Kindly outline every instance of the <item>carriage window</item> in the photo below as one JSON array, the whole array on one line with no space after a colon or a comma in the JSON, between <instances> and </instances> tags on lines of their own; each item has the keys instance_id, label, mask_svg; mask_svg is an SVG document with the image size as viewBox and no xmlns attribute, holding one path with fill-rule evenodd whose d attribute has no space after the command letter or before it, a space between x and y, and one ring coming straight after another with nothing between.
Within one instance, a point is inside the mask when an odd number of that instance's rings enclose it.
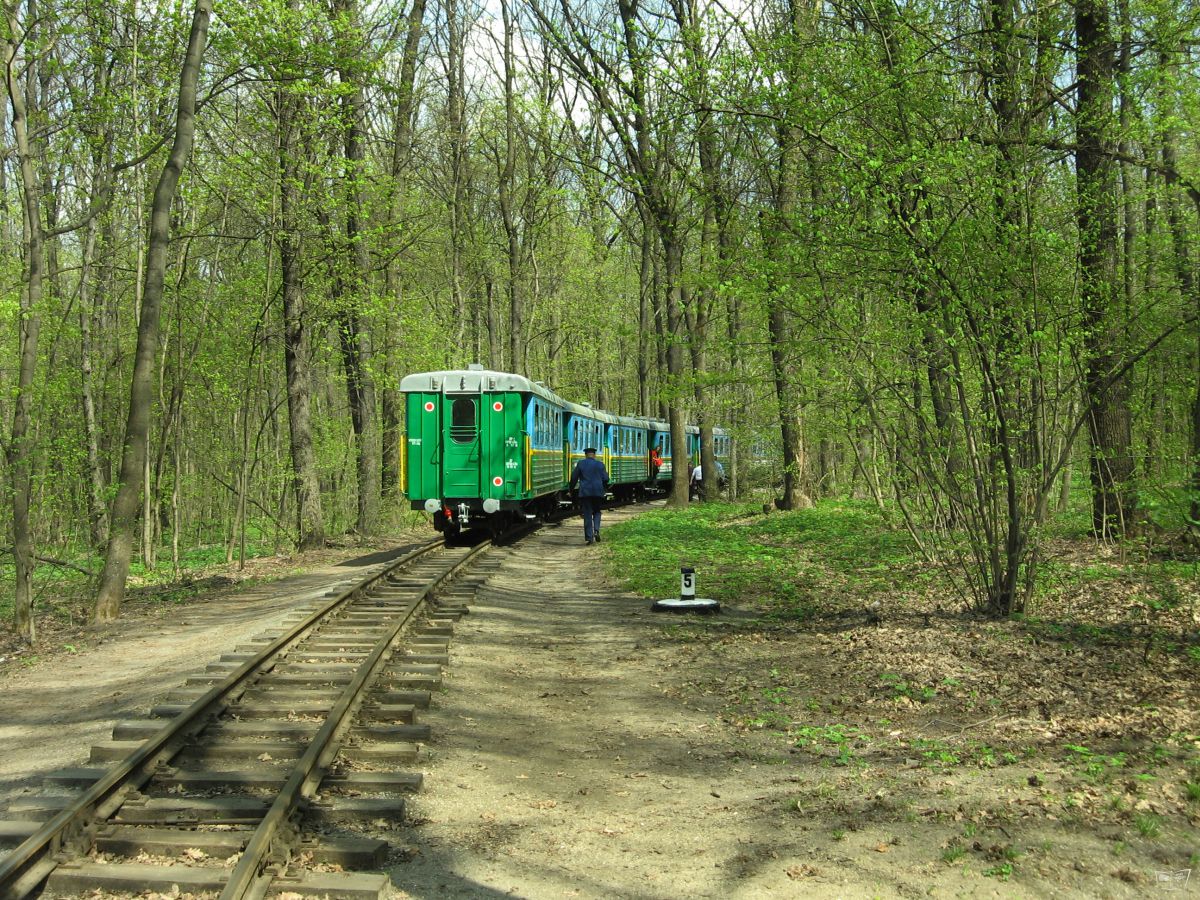
<instances>
[{"instance_id":1,"label":"carriage window","mask_svg":"<svg viewBox=\"0 0 1200 900\"><path fill-rule=\"evenodd\" d=\"M452 404L451 439L457 443L469 443L475 440L477 434L476 411L476 401L469 397L457 397Z\"/></svg>"}]
</instances>

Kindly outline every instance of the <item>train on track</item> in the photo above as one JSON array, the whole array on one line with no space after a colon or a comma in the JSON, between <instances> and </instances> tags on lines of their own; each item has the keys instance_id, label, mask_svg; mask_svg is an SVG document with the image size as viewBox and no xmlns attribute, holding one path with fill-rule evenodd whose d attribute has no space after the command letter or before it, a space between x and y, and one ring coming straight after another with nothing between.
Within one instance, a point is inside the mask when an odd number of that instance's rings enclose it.
<instances>
[{"instance_id":1,"label":"train on track","mask_svg":"<svg viewBox=\"0 0 1200 900\"><path fill-rule=\"evenodd\" d=\"M400 390L405 396L406 430L401 442L401 486L414 508L432 513L435 528L450 541L467 527L482 526L497 534L530 517L547 518L569 502L568 487L572 469L588 447L595 447L611 478L610 490L617 500L633 500L668 492L672 477L672 442L668 423L660 420L616 415L563 399L543 384L516 374L487 370L475 363L466 369L413 373L401 379ZM728 469L732 441L724 429L714 428L715 458ZM700 460L699 428L691 425L685 427L688 456L693 466ZM662 463L656 470L651 459L656 449Z\"/></svg>"}]
</instances>

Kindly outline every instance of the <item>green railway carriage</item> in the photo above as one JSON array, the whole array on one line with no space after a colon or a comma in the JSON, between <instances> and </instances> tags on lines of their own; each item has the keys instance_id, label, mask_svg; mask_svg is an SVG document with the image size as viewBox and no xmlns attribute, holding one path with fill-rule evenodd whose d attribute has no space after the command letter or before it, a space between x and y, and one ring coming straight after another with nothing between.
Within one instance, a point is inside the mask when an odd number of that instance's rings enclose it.
<instances>
[{"instance_id":1,"label":"green railway carriage","mask_svg":"<svg viewBox=\"0 0 1200 900\"><path fill-rule=\"evenodd\" d=\"M483 523L498 533L522 517L546 516L565 502L571 471L587 447L595 447L610 474L610 489L617 498L630 499L667 487L671 476L670 437L666 422L616 415L564 400L540 382L474 365L465 369L415 373L402 379L400 389L405 396L406 432L402 439L401 484L413 508L432 513L435 527L451 538L467 525ZM657 446L665 461L655 477L650 462L650 452ZM698 429L688 427L688 448L699 459Z\"/></svg>"},{"instance_id":2,"label":"green railway carriage","mask_svg":"<svg viewBox=\"0 0 1200 900\"><path fill-rule=\"evenodd\" d=\"M658 449L663 461L656 479L660 485L671 482L673 471L672 442L668 423L658 420L651 420L646 423L648 429L650 446ZM727 472L731 463L732 447L732 439L725 430L718 427L713 429L714 437L714 455L723 472ZM686 425L685 434L689 467L700 464L700 435L698 426Z\"/></svg>"},{"instance_id":3,"label":"green railway carriage","mask_svg":"<svg viewBox=\"0 0 1200 900\"><path fill-rule=\"evenodd\" d=\"M605 436L608 428L617 420L611 414L593 409L590 405L572 403L564 401L564 412L566 419L565 448L567 455L566 471L568 480L571 472L578 461L584 458L584 450L590 447L597 449L597 456L611 472L609 455Z\"/></svg>"},{"instance_id":4,"label":"green railway carriage","mask_svg":"<svg viewBox=\"0 0 1200 900\"><path fill-rule=\"evenodd\" d=\"M638 487L645 485L650 475L649 450L649 421L627 417L614 417L615 421L609 424L605 440L606 464L616 495L635 496Z\"/></svg>"},{"instance_id":5,"label":"green railway carriage","mask_svg":"<svg viewBox=\"0 0 1200 900\"><path fill-rule=\"evenodd\" d=\"M732 438L723 429L714 428L714 455L722 470L721 478L723 483L730 469L732 456Z\"/></svg>"},{"instance_id":6,"label":"green railway carriage","mask_svg":"<svg viewBox=\"0 0 1200 900\"><path fill-rule=\"evenodd\" d=\"M566 471L562 439L564 401L541 384L513 374L489 371L474 365L468 369L412 374L401 380L400 389L405 396L406 426L402 464L402 486L413 507L433 513L436 528L453 535L480 515L506 521L523 512L535 499L555 498L565 485Z\"/></svg>"}]
</instances>

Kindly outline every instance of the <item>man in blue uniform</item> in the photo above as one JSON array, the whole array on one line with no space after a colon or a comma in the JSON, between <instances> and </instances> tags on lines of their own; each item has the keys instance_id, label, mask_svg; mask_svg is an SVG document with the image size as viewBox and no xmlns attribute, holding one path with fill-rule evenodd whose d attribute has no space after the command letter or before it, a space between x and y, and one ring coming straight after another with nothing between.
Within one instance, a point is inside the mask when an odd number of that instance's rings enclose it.
<instances>
[{"instance_id":1,"label":"man in blue uniform","mask_svg":"<svg viewBox=\"0 0 1200 900\"><path fill-rule=\"evenodd\" d=\"M570 480L570 489L573 493L578 489L578 498L584 522L585 544L600 542L601 506L609 480L609 476L603 463L596 458L596 448L589 447L584 450L585 457L576 464Z\"/></svg>"}]
</instances>

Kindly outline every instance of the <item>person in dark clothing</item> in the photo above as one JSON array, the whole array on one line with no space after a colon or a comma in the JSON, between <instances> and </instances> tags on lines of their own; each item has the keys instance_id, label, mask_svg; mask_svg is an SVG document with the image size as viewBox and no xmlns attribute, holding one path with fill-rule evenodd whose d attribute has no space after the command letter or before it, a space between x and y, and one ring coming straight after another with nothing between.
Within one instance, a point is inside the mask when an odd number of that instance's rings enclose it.
<instances>
[{"instance_id":1,"label":"person in dark clothing","mask_svg":"<svg viewBox=\"0 0 1200 900\"><path fill-rule=\"evenodd\" d=\"M600 541L601 507L609 481L609 476L603 463L596 458L596 448L588 448L584 449L585 457L576 464L570 480L570 489L573 493L577 492L584 523L585 544L590 544Z\"/></svg>"}]
</instances>

